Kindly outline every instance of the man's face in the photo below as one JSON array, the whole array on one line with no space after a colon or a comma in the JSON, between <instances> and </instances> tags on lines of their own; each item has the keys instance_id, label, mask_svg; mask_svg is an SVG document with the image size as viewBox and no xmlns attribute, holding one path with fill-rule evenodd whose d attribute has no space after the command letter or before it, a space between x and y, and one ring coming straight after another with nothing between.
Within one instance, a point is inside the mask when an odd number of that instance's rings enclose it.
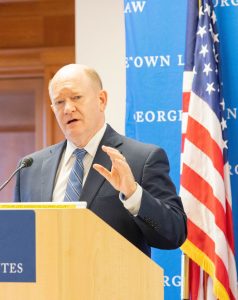
<instances>
[{"instance_id":1,"label":"man's face","mask_svg":"<svg viewBox=\"0 0 238 300\"><path fill-rule=\"evenodd\" d=\"M83 71L78 72L74 72L66 74L64 73L57 76L53 79L51 91L52 107L58 123L66 138L79 147L84 147L95 134L102 126L105 122L104 115L107 99L106 92L100 89L100 87Z\"/></svg>"}]
</instances>

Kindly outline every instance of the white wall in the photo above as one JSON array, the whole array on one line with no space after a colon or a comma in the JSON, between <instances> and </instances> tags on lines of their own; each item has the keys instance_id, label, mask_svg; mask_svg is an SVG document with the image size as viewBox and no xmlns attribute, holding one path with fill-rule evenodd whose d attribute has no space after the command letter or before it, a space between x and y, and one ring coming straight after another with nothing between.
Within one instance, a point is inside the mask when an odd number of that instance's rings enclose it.
<instances>
[{"instance_id":1,"label":"white wall","mask_svg":"<svg viewBox=\"0 0 238 300\"><path fill-rule=\"evenodd\" d=\"M124 133L125 113L125 100L126 90L125 67L125 33L123 8L124 0L76 0L76 8L75 12L76 18L76 62L85 64L96 69L102 78L104 88L108 93L108 105L106 113L107 122L111 124L114 129L121 133Z\"/></svg>"}]
</instances>

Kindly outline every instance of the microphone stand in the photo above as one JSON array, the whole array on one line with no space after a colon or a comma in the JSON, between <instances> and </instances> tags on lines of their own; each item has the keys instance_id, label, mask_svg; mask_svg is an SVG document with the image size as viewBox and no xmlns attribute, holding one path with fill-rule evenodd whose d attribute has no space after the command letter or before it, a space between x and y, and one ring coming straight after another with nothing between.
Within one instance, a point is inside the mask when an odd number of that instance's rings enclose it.
<instances>
[{"instance_id":1,"label":"microphone stand","mask_svg":"<svg viewBox=\"0 0 238 300\"><path fill-rule=\"evenodd\" d=\"M23 164L21 164L12 174L0 187L0 191L7 185L16 173L20 170L26 166Z\"/></svg>"}]
</instances>

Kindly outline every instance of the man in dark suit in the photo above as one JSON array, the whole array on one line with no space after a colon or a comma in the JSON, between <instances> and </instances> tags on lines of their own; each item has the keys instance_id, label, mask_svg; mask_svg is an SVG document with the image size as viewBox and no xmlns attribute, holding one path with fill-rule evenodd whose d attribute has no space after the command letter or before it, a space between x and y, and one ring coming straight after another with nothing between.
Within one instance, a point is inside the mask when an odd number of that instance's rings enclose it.
<instances>
[{"instance_id":1,"label":"man in dark suit","mask_svg":"<svg viewBox=\"0 0 238 300\"><path fill-rule=\"evenodd\" d=\"M77 64L73 64L62 67L54 76L49 85L49 91L55 116L66 138L65 141L32 154L33 162L32 166L21 170L18 174L15 193L15 201L21 202L54 201L66 201L65 196L75 159L74 152L75 148L86 149L86 154L82 160L83 178L83 188L78 200L87 202L87 207L91 210L146 254L150 255L150 246L165 249L173 249L178 247L185 241L187 233L186 218L181 201L169 176L169 164L166 154L162 149L152 145L147 145L120 135L105 123L105 110L107 102L107 92L103 90L101 80L96 71L86 66Z\"/></svg>"}]
</instances>

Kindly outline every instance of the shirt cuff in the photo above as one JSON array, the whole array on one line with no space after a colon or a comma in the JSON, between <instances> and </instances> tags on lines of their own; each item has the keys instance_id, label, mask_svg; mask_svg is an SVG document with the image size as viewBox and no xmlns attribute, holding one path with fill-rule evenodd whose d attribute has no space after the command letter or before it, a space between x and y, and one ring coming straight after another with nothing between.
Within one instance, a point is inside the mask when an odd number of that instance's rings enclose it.
<instances>
[{"instance_id":1,"label":"shirt cuff","mask_svg":"<svg viewBox=\"0 0 238 300\"><path fill-rule=\"evenodd\" d=\"M119 194L119 198L121 202L122 202L124 206L132 215L137 216L138 213L140 208L142 195L142 188L138 183L135 192L132 194L133 195L126 200L125 201L125 196L124 194L120 192Z\"/></svg>"}]
</instances>

